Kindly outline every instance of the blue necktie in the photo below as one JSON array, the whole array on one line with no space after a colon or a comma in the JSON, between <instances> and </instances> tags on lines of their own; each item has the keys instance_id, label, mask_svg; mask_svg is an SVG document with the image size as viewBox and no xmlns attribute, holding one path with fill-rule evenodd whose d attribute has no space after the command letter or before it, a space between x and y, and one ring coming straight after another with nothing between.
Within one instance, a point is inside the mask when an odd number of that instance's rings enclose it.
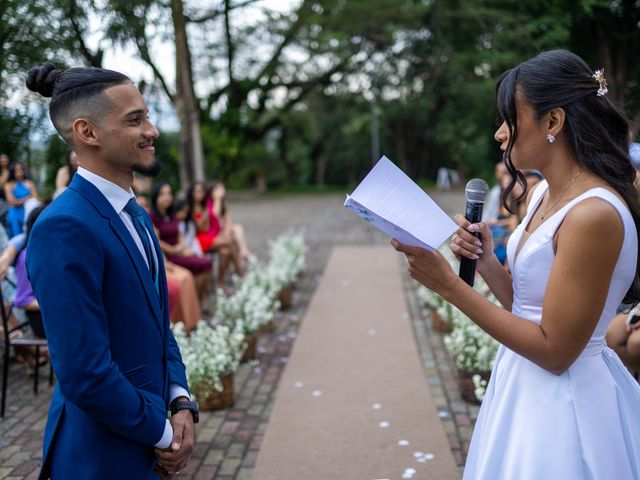
<instances>
[{"instance_id":1,"label":"blue necktie","mask_svg":"<svg viewBox=\"0 0 640 480\"><path fill-rule=\"evenodd\" d=\"M150 243L147 229L144 223L144 216L146 213L143 208L139 206L134 197L132 197L123 209L131 216L134 227L142 243L148 262L154 284L156 284L157 274L157 270L152 252L152 247Z\"/></svg>"}]
</instances>

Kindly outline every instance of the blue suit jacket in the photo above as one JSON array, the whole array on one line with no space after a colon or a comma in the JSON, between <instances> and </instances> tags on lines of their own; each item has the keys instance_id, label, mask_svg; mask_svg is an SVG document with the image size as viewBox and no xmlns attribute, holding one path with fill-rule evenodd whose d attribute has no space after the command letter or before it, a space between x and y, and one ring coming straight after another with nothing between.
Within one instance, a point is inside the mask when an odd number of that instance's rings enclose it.
<instances>
[{"instance_id":1,"label":"blue suit jacket","mask_svg":"<svg viewBox=\"0 0 640 480\"><path fill-rule=\"evenodd\" d=\"M156 478L153 469L155 463L154 444L159 441L164 431L169 399L169 383L176 383L188 390L184 367L177 345L169 327L166 279L162 257L160 266L159 293L155 288L148 268L129 231L106 199L96 187L76 174L69 188L41 214L30 234L26 266L42 312L52 364L58 380L50 407L44 438L43 467L39 478L68 479L141 479ZM158 252L160 248L149 222L146 218Z\"/></svg>"}]
</instances>

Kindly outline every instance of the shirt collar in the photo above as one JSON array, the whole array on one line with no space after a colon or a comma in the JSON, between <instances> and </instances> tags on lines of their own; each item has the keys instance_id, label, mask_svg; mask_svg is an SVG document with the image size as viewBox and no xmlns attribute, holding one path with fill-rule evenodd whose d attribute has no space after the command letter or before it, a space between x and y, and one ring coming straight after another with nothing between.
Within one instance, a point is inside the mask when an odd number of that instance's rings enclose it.
<instances>
[{"instance_id":1,"label":"shirt collar","mask_svg":"<svg viewBox=\"0 0 640 480\"><path fill-rule=\"evenodd\" d=\"M120 214L130 199L135 197L132 189L126 190L112 182L84 168L79 166L76 173L94 185L104 196L118 214Z\"/></svg>"}]
</instances>

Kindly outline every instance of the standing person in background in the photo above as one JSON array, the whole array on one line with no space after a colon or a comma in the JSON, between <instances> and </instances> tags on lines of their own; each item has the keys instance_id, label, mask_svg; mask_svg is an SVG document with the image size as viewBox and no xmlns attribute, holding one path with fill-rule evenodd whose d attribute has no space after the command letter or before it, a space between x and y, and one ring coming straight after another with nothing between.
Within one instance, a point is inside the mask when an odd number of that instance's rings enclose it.
<instances>
[{"instance_id":1,"label":"standing person in background","mask_svg":"<svg viewBox=\"0 0 640 480\"><path fill-rule=\"evenodd\" d=\"M9 180L10 170L10 159L8 155L4 154L0 154L0 200L6 200L5 186Z\"/></svg>"},{"instance_id":2,"label":"standing person in background","mask_svg":"<svg viewBox=\"0 0 640 480\"><path fill-rule=\"evenodd\" d=\"M52 197L54 199L62 193L69 185L78 167L77 158L77 154L72 150L68 150L66 158L66 164L58 169L55 181L55 190Z\"/></svg>"},{"instance_id":3,"label":"standing person in background","mask_svg":"<svg viewBox=\"0 0 640 480\"><path fill-rule=\"evenodd\" d=\"M194 424L197 420L197 404L191 403L186 376L179 349L169 327L167 285L162 255L149 218L137 203L132 190L133 170L152 176L159 171L153 143L159 133L148 118L146 104L134 83L122 73L98 68L73 68L62 70L47 62L28 71L27 88L51 99L49 110L52 123L69 147L77 153L79 167L68 188L41 214L30 235L26 262L29 276L42 313L52 363L58 380L53 395L44 436L43 464L39 478L93 480L173 478L187 463L194 449Z\"/></svg>"},{"instance_id":4,"label":"standing person in background","mask_svg":"<svg viewBox=\"0 0 640 480\"><path fill-rule=\"evenodd\" d=\"M11 237L23 232L25 220L25 204L31 199L38 200L38 193L34 183L28 177L24 165L20 163L15 163L10 168L9 180L5 186L5 194L7 201L11 207L8 212L7 217L8 234Z\"/></svg>"},{"instance_id":5,"label":"standing person in background","mask_svg":"<svg viewBox=\"0 0 640 480\"><path fill-rule=\"evenodd\" d=\"M604 71L592 71L580 57L563 49L545 52L505 72L498 80L496 91L497 107L502 123L495 134L511 177L507 195L516 183L524 183L523 170L538 169L545 178L529 193L526 217L511 236L508 246L509 273L492 255L492 235L485 223L470 224L461 214L455 217L460 226L452 238L451 249L455 255L477 260L477 270L503 306L492 303L459 278L442 254L404 245L393 240L393 246L407 255L411 276L449 301L500 343L489 382L474 429L463 478L471 480L517 479L522 480L553 479L637 479L640 472L640 387L605 341L605 333L620 304L640 303L640 269L638 239L640 224L640 199L634 185L635 171L627 153L629 124L623 113L608 98Z\"/></svg>"},{"instance_id":6,"label":"standing person in background","mask_svg":"<svg viewBox=\"0 0 640 480\"><path fill-rule=\"evenodd\" d=\"M157 229L161 248L169 261L188 269L194 276L200 300L202 301L206 293L211 279L212 267L212 261L205 257L198 256L187 246L183 236L180 232L179 221L174 214L174 199L171 187L168 183L164 182L153 186L151 197L151 209L150 216L154 226Z\"/></svg>"}]
</instances>

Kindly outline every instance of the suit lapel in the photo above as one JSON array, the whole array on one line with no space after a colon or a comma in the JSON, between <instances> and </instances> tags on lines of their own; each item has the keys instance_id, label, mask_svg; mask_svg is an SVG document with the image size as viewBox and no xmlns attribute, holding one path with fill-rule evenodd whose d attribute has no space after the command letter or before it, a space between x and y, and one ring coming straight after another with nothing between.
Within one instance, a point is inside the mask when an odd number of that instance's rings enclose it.
<instances>
[{"instance_id":1,"label":"suit lapel","mask_svg":"<svg viewBox=\"0 0 640 480\"><path fill-rule=\"evenodd\" d=\"M125 248L136 270L149 304L153 312L158 327L162 336L164 337L163 320L164 315L162 310L158 292L156 292L154 284L148 268L141 255L130 233L118 215L101 192L92 184L79 175L74 175L73 179L69 187L77 191L93 205L103 217L107 218L110 222L111 227ZM155 244L157 242L153 233L153 228L150 232Z\"/></svg>"}]
</instances>

